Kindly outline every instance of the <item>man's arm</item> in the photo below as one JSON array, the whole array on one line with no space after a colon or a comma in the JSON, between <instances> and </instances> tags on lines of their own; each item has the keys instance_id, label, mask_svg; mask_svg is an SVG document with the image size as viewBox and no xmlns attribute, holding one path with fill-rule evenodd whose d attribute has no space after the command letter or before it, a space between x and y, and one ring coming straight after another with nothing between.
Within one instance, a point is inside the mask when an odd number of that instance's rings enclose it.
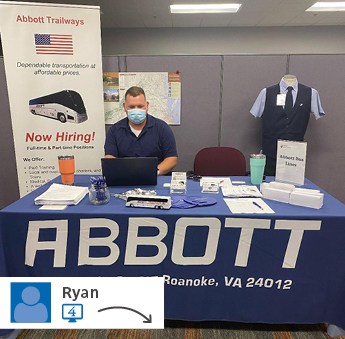
<instances>
[{"instance_id":1,"label":"man's arm","mask_svg":"<svg viewBox=\"0 0 345 339\"><path fill-rule=\"evenodd\" d=\"M107 154L106 153L105 158L116 158L112 155Z\"/></svg>"},{"instance_id":2,"label":"man's arm","mask_svg":"<svg viewBox=\"0 0 345 339\"><path fill-rule=\"evenodd\" d=\"M177 162L177 156L171 156L173 157L168 157L163 160L160 164L158 164L159 175L164 175L172 171L172 169L176 166Z\"/></svg>"}]
</instances>

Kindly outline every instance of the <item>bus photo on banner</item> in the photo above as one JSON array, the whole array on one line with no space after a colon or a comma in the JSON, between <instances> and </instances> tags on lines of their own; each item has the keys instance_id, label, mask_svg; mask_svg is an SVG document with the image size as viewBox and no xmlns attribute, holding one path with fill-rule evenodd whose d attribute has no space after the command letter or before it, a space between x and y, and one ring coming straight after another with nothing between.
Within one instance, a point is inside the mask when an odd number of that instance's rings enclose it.
<instances>
[{"instance_id":1,"label":"bus photo on banner","mask_svg":"<svg viewBox=\"0 0 345 339\"><path fill-rule=\"evenodd\" d=\"M67 122L82 123L88 119L86 111L83 100L81 96L78 92L71 90L63 90L63 91L32 99L29 102L29 108L31 113L35 115L39 115L51 118L56 119L63 123Z\"/></svg>"}]
</instances>

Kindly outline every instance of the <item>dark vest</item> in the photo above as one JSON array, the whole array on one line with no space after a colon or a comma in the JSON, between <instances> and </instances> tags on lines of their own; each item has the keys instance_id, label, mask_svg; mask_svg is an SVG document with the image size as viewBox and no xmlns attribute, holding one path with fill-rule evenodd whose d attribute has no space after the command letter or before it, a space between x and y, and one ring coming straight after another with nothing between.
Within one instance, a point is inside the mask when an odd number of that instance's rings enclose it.
<instances>
[{"instance_id":1,"label":"dark vest","mask_svg":"<svg viewBox=\"0 0 345 339\"><path fill-rule=\"evenodd\" d=\"M262 117L262 146L263 152L268 157L276 159L277 147L277 140L280 139L298 141L303 141L304 136L307 128L311 111L311 88L301 84L298 84L298 91L296 101L292 111L288 117L284 110L283 106L277 106L276 103L278 94L280 94L280 86L278 84L267 88L266 91L266 99L265 106Z\"/></svg>"}]
</instances>

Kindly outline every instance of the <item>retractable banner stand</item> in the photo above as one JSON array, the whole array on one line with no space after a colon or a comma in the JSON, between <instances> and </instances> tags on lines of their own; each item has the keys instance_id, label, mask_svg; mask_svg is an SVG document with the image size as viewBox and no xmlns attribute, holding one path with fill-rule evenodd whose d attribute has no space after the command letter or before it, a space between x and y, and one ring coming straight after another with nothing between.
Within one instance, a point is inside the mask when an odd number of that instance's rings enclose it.
<instances>
[{"instance_id":1,"label":"retractable banner stand","mask_svg":"<svg viewBox=\"0 0 345 339\"><path fill-rule=\"evenodd\" d=\"M103 148L105 135L104 120L100 19L100 8L96 6L86 6L0 1L0 28L11 114L20 194L22 196L59 175L58 156L73 155L75 160L75 173L101 174L100 159L104 153Z\"/></svg>"}]
</instances>

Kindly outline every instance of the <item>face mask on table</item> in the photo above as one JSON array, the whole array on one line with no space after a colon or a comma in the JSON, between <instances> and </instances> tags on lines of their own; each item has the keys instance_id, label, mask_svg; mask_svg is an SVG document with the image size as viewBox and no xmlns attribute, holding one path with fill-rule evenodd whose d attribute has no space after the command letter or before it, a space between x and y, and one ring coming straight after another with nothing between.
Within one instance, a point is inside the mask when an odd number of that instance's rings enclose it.
<instances>
[{"instance_id":1,"label":"face mask on table","mask_svg":"<svg viewBox=\"0 0 345 339\"><path fill-rule=\"evenodd\" d=\"M136 124L140 124L145 120L146 116L146 112L145 110L137 109L130 109L132 110L128 110L128 118L132 123Z\"/></svg>"}]
</instances>

